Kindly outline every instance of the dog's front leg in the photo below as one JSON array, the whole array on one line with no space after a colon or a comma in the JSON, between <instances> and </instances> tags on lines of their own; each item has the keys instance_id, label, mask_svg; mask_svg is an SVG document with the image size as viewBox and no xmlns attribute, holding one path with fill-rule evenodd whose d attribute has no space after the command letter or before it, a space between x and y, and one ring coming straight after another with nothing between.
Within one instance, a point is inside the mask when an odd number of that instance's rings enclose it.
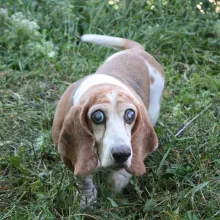
<instances>
[{"instance_id":1,"label":"dog's front leg","mask_svg":"<svg viewBox=\"0 0 220 220\"><path fill-rule=\"evenodd\" d=\"M92 176L93 175L88 175L90 176L82 177L77 177L77 184L79 187L79 193L81 197L80 203L80 207L83 208L85 208L92 204L97 197L97 191L93 183Z\"/></svg>"},{"instance_id":2,"label":"dog's front leg","mask_svg":"<svg viewBox=\"0 0 220 220\"><path fill-rule=\"evenodd\" d=\"M112 171L109 175L107 180L109 189L114 193L120 193L128 184L132 176L132 175L128 173L125 169L123 169L116 171Z\"/></svg>"}]
</instances>

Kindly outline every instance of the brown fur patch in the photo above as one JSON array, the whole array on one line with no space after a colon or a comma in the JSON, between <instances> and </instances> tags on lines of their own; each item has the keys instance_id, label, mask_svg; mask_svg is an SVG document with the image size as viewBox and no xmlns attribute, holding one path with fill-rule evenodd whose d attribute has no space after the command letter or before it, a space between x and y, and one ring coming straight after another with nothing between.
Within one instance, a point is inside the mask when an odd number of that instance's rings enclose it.
<instances>
[{"instance_id":1,"label":"brown fur patch","mask_svg":"<svg viewBox=\"0 0 220 220\"><path fill-rule=\"evenodd\" d=\"M88 127L87 118L88 104L80 105L71 107L71 108L67 115L66 115L60 135L58 144L58 148L60 153L63 158L64 163L73 171L75 175L85 176L92 172L96 167L98 162L97 157L95 153L94 147L95 143L93 136Z\"/></svg>"},{"instance_id":2,"label":"brown fur patch","mask_svg":"<svg viewBox=\"0 0 220 220\"><path fill-rule=\"evenodd\" d=\"M143 50L144 50L144 47L140 44L134 41L126 39L124 39L124 44L123 49L137 48Z\"/></svg>"},{"instance_id":3,"label":"brown fur patch","mask_svg":"<svg viewBox=\"0 0 220 220\"><path fill-rule=\"evenodd\" d=\"M158 146L158 141L157 136L152 126L149 118L145 109L143 105L139 105L138 108L138 115L136 119L135 125L132 132L132 137L131 142L133 153L132 162L131 167L130 167L126 170L133 175L139 176L145 174L146 170L144 162L144 158L150 153L154 151Z\"/></svg>"}]
</instances>

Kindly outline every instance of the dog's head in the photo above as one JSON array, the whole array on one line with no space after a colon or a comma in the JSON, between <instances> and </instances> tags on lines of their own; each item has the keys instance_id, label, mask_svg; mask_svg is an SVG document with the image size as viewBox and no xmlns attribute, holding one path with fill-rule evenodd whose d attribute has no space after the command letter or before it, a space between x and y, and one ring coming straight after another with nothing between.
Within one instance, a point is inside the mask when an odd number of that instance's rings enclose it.
<instances>
[{"instance_id":1,"label":"dog's head","mask_svg":"<svg viewBox=\"0 0 220 220\"><path fill-rule=\"evenodd\" d=\"M145 107L142 102L122 89L116 86L111 86L103 85L97 90L94 86L82 96L78 105L72 107L66 116L63 125L60 135L58 146L60 152L66 165L77 175L86 175L90 173L97 167L99 162L100 167L124 168L133 175L142 175L146 170L143 162L145 157L156 149L158 145L157 137L151 124Z\"/></svg>"}]
</instances>

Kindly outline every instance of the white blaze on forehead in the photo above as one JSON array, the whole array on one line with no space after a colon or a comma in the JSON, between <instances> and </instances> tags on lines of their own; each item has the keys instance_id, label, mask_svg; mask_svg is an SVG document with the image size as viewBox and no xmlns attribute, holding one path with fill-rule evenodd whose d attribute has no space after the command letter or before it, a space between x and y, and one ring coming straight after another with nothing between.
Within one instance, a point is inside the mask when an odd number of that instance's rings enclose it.
<instances>
[{"instance_id":1,"label":"white blaze on forehead","mask_svg":"<svg viewBox=\"0 0 220 220\"><path fill-rule=\"evenodd\" d=\"M108 99L109 99L111 103L111 107L113 110L114 111L115 110L116 112L116 102L117 92L113 91L114 92L107 93L106 95Z\"/></svg>"},{"instance_id":2,"label":"white blaze on forehead","mask_svg":"<svg viewBox=\"0 0 220 220\"><path fill-rule=\"evenodd\" d=\"M112 150L115 147L125 146L129 146L131 150L131 155L127 161L127 165L130 166L131 163L132 153L131 145L130 140L131 139L130 135L128 135L125 127L123 118L121 118L117 111L117 92L111 92L107 94L106 95L109 100L110 100L111 104L110 103L111 106L108 113L108 119L106 122L106 128L105 135L103 139L103 149L101 157L101 163L104 167L112 164L114 160L113 159L111 155Z\"/></svg>"},{"instance_id":3,"label":"white blaze on forehead","mask_svg":"<svg viewBox=\"0 0 220 220\"><path fill-rule=\"evenodd\" d=\"M73 101L74 105L76 105L80 102L79 101L83 94L84 93L90 88L93 86L100 84L105 83L116 85L124 89L130 95L134 98L135 98L134 94L131 92L127 85L126 85L119 80L111 76L103 74L94 74L85 79L82 83L78 88L75 93L73 97Z\"/></svg>"}]
</instances>

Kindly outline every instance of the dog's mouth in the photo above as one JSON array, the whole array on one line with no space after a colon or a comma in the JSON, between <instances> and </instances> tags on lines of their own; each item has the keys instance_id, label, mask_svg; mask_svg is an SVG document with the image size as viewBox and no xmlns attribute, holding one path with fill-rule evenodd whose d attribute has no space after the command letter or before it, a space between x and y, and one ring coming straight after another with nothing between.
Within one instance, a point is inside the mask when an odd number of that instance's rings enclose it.
<instances>
[{"instance_id":1,"label":"dog's mouth","mask_svg":"<svg viewBox=\"0 0 220 220\"><path fill-rule=\"evenodd\" d=\"M99 164L99 169L104 170L113 170L117 171L117 170L129 168L128 164L127 163L123 163L113 164L105 167L101 166L100 162Z\"/></svg>"},{"instance_id":2,"label":"dog's mouth","mask_svg":"<svg viewBox=\"0 0 220 220\"><path fill-rule=\"evenodd\" d=\"M127 163L117 163L110 166L110 168L114 170L124 169L129 167Z\"/></svg>"}]
</instances>

